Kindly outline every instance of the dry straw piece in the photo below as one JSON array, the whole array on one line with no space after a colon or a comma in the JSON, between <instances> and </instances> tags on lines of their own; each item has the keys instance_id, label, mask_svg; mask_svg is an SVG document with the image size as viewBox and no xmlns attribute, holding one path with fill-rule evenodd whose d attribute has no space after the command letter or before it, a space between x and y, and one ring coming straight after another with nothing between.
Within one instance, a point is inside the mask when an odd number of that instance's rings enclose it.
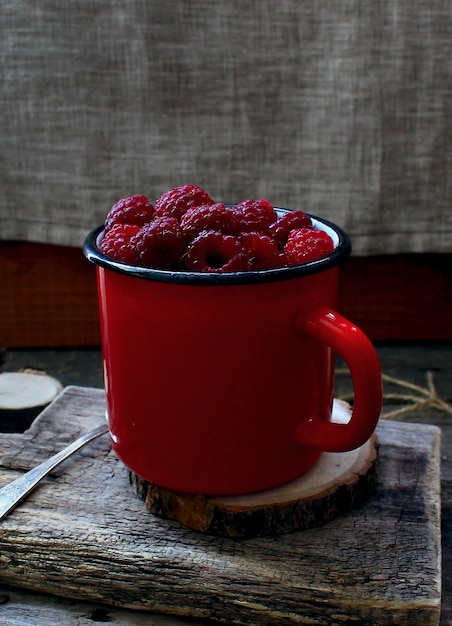
<instances>
[{"instance_id":1,"label":"dry straw piece","mask_svg":"<svg viewBox=\"0 0 452 626\"><path fill-rule=\"evenodd\" d=\"M380 419L395 419L414 412L421 409L430 408L447 413L452 415L452 406L447 402L441 399L438 395L434 382L434 373L428 370L426 374L427 383L427 387L422 387L413 383L384 374L381 375L384 382L409 390L414 393L384 393L383 397L383 401L394 403L406 403L405 406L382 414ZM353 398L353 393L341 395L341 400L351 401ZM350 373L347 369L340 369L336 371L338 375L346 375Z\"/></svg>"}]
</instances>

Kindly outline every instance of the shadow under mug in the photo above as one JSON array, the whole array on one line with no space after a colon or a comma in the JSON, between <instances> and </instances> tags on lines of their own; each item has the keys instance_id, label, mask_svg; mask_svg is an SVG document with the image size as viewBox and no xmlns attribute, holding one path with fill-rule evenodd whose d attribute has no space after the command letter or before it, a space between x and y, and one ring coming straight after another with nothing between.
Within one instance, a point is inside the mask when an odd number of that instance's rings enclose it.
<instances>
[{"instance_id":1,"label":"shadow under mug","mask_svg":"<svg viewBox=\"0 0 452 626\"><path fill-rule=\"evenodd\" d=\"M211 495L231 495L265 490L293 480L313 466L324 451L344 452L361 446L373 433L380 415L382 396L380 363L372 344L362 331L336 312L339 263L349 255L351 247L348 237L337 225L311 215L314 225L332 236L336 249L326 257L296 266L270 270L215 274L164 271L131 266L109 259L97 249L104 230L98 226L85 238L84 253L96 266L108 418L113 449L127 467L147 481L174 491ZM331 422L336 352L347 362L354 386L354 407L348 424L338 424Z\"/></svg>"}]
</instances>

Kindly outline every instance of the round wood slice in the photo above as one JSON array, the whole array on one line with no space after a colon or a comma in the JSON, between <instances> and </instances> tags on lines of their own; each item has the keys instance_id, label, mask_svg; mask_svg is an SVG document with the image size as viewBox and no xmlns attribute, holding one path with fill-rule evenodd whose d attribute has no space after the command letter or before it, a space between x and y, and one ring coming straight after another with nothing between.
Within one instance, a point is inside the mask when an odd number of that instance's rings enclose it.
<instances>
[{"instance_id":1,"label":"round wood slice","mask_svg":"<svg viewBox=\"0 0 452 626\"><path fill-rule=\"evenodd\" d=\"M220 497L176 493L147 482L132 472L129 472L131 485L138 496L143 499L148 510L157 516L177 521L195 530L214 535L241 538L276 535L319 526L333 519L364 500L370 493L374 484L375 466L378 450L378 440L375 434L364 445L353 451L342 453L324 453L314 467L297 479L277 488L247 495ZM333 421L346 423L351 415L348 403L335 400L333 410Z\"/></svg>"},{"instance_id":2,"label":"round wood slice","mask_svg":"<svg viewBox=\"0 0 452 626\"><path fill-rule=\"evenodd\" d=\"M59 395L63 389L59 381L43 372L35 370L26 370L17 372L6 372L0 374L0 432L22 432L28 428L37 415Z\"/></svg>"}]
</instances>

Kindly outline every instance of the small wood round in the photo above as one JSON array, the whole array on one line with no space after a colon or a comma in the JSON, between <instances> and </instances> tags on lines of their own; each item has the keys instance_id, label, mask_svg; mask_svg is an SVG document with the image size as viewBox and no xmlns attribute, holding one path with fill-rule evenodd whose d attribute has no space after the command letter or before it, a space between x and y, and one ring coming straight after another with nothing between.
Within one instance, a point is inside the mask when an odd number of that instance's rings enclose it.
<instances>
[{"instance_id":1,"label":"small wood round","mask_svg":"<svg viewBox=\"0 0 452 626\"><path fill-rule=\"evenodd\" d=\"M22 432L29 427L38 414L55 399L62 392L63 388L60 382L43 372L35 370L25 370L16 372L5 372L0 374L0 432Z\"/></svg>"},{"instance_id":2,"label":"small wood round","mask_svg":"<svg viewBox=\"0 0 452 626\"><path fill-rule=\"evenodd\" d=\"M364 445L353 451L342 453L324 453L314 467L297 479L277 488L247 495L222 497L177 493L147 482L132 472L129 472L130 482L136 494L143 499L148 510L152 513L163 518L177 521L193 529L204 533L235 538L248 538L262 536L274 536L321 525L346 512L364 500L371 493L375 476L375 463L378 452L378 439L374 433ZM347 403L334 400L333 421L346 422L351 414Z\"/></svg>"}]
</instances>

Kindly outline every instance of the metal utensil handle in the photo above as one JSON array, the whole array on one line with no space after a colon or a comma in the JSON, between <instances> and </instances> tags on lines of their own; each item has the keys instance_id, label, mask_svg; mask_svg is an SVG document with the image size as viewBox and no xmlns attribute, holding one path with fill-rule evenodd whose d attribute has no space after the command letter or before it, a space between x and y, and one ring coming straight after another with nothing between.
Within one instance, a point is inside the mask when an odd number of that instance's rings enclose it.
<instances>
[{"instance_id":1,"label":"metal utensil handle","mask_svg":"<svg viewBox=\"0 0 452 626\"><path fill-rule=\"evenodd\" d=\"M14 509L34 488L38 483L56 467L70 456L88 443L100 436L108 432L108 426L105 424L102 425L83 435L53 456L0 489L0 521L6 517L10 511Z\"/></svg>"}]
</instances>

